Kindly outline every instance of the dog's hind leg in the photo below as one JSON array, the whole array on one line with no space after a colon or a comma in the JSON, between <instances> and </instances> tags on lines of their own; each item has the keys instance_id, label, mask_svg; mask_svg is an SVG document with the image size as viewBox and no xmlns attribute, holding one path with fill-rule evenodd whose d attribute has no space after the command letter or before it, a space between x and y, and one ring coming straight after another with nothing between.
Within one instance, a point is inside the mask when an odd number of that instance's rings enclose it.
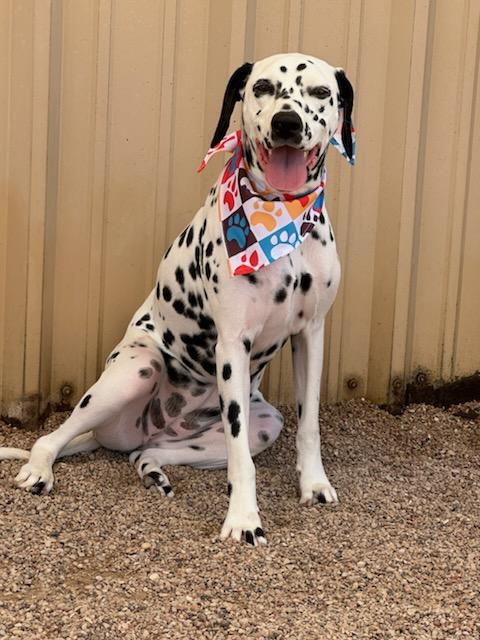
<instances>
[{"instance_id":1,"label":"dog's hind leg","mask_svg":"<svg viewBox=\"0 0 480 640\"><path fill-rule=\"evenodd\" d=\"M111 363L77 405L68 419L55 431L38 439L33 446L27 463L22 467L14 481L19 487L37 494L49 493L53 485L52 465L59 456L84 450L89 447L95 448L98 443L117 450L130 451L141 444L143 437L141 431L135 428L135 420L134 415L138 415L139 409L152 394L156 393L162 373L162 366L157 358L158 350L145 344L145 339L142 344L126 345L119 351L115 361ZM87 433L93 429L95 433L95 443Z\"/></svg>"},{"instance_id":2,"label":"dog's hind leg","mask_svg":"<svg viewBox=\"0 0 480 640\"><path fill-rule=\"evenodd\" d=\"M206 431L194 433L189 437L184 435L181 439L175 440L162 433L150 440L143 449L130 453L130 461L135 467L146 488L154 487L161 496L173 497L173 491L170 482L163 469L164 465L186 465L203 469L212 469L225 468L227 464L227 451L223 423L219 418ZM281 431L283 420L281 413L263 399L258 391L258 396L251 400L248 439L249 450L252 456L256 456L274 443ZM258 543L262 544L266 542L264 536L258 533L245 529L240 531L247 541L254 545ZM228 482L228 495L240 492L243 488L233 482Z\"/></svg>"}]
</instances>

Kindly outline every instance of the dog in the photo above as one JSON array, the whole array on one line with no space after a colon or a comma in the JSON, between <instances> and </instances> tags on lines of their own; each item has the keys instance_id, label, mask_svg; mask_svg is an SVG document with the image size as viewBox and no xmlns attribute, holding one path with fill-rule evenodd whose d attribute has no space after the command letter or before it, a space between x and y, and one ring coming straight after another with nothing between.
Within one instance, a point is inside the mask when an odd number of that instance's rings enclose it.
<instances>
[{"instance_id":1,"label":"dog","mask_svg":"<svg viewBox=\"0 0 480 640\"><path fill-rule=\"evenodd\" d=\"M105 370L58 429L37 439L30 452L6 447L0 449L0 459L28 459L14 480L19 487L38 495L50 492L53 485L52 465L57 458L102 447L127 453L146 487L154 487L161 496L173 497L171 484L163 469L164 465L189 465L200 468L227 468L229 505L220 536L253 545L266 543L256 500L255 468L252 458L274 443L283 425L282 415L264 399L259 387L266 366L286 341L291 338L298 417L297 460L301 504L337 503L337 494L328 479L322 464L318 418L325 317L335 298L340 279L340 267L332 228L324 205L325 157L331 143L352 163L354 158L353 89L343 70L314 57L294 53L276 55L239 67L228 80L217 128L202 168L215 152L229 150L234 153L197 214L167 250L161 262L153 290L134 315L123 338L107 358ZM242 130L225 138L236 102L242 105Z\"/></svg>"}]
</instances>

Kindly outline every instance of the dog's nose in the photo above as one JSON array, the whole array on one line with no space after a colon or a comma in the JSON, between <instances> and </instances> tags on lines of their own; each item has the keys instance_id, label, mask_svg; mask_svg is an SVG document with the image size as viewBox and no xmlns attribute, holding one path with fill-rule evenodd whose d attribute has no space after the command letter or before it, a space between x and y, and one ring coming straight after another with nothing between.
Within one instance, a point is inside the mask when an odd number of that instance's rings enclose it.
<instances>
[{"instance_id":1,"label":"dog's nose","mask_svg":"<svg viewBox=\"0 0 480 640\"><path fill-rule=\"evenodd\" d=\"M271 122L272 132L272 137L274 141L288 141L299 142L301 133L303 128L303 124L301 119L298 114L292 111L285 111L274 114Z\"/></svg>"}]
</instances>

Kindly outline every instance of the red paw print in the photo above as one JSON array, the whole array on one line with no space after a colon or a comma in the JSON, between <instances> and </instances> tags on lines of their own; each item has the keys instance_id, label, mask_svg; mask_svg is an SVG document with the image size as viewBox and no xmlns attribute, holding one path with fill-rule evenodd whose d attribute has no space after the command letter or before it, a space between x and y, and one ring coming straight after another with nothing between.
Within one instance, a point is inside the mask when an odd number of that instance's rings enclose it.
<instances>
[{"instance_id":1,"label":"red paw print","mask_svg":"<svg viewBox=\"0 0 480 640\"><path fill-rule=\"evenodd\" d=\"M255 271L257 266L259 262L258 252L255 250L250 254L249 259L250 265L246 264L239 265L234 271L234 275L246 275ZM245 254L241 258L242 262L247 262L247 258ZM263 267L265 265L261 265L259 268Z\"/></svg>"}]
</instances>

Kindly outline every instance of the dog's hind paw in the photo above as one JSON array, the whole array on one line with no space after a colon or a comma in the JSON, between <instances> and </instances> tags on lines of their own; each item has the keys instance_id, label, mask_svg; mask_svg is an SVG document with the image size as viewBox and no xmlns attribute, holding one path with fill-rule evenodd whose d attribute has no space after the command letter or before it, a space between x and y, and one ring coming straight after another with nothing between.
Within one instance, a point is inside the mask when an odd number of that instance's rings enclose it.
<instances>
[{"instance_id":1,"label":"dog's hind paw","mask_svg":"<svg viewBox=\"0 0 480 640\"><path fill-rule=\"evenodd\" d=\"M49 493L53 487L54 478L51 466L47 465L43 465L33 464L29 462L22 466L14 481L18 487L37 495L45 495Z\"/></svg>"},{"instance_id":2,"label":"dog's hind paw","mask_svg":"<svg viewBox=\"0 0 480 640\"><path fill-rule=\"evenodd\" d=\"M157 462L148 456L149 455L138 451L133 451L129 457L130 461L135 467L145 487L149 490L152 486L162 496L173 498L174 494L170 481Z\"/></svg>"}]
</instances>

